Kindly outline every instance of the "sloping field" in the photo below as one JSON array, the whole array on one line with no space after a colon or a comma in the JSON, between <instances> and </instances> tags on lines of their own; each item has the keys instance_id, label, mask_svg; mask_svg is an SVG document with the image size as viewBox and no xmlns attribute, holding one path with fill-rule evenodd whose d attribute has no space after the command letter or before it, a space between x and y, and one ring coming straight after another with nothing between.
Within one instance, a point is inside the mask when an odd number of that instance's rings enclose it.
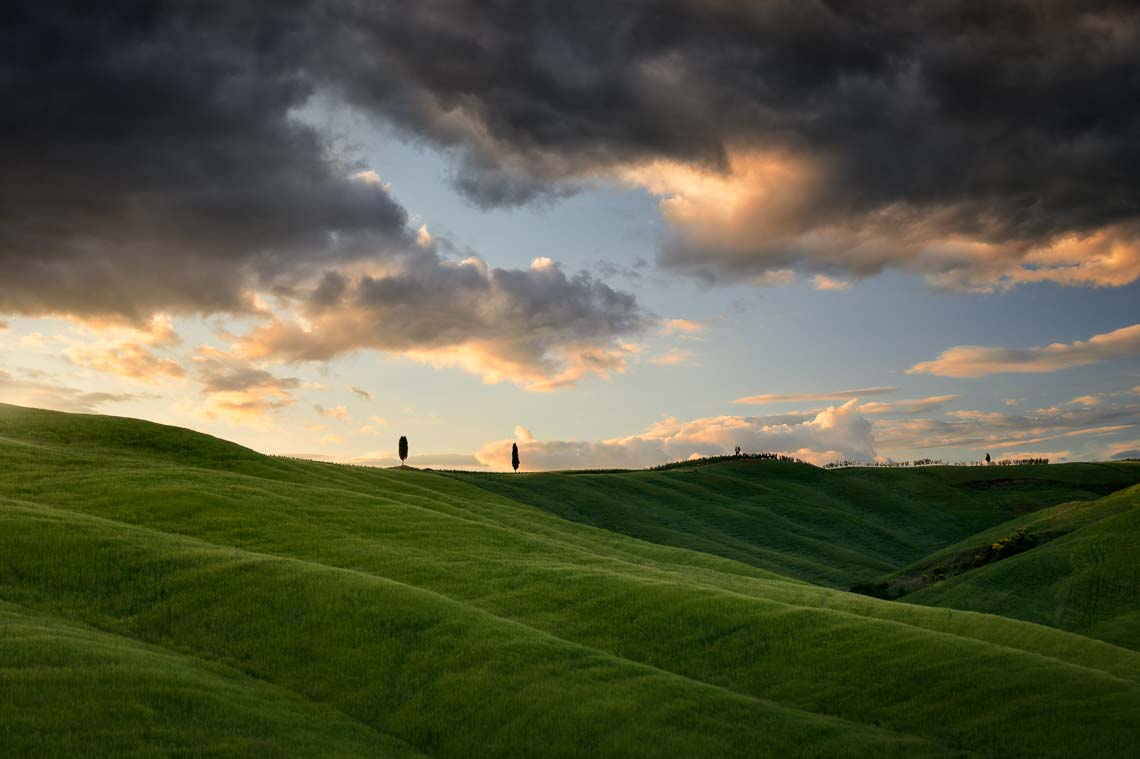
<instances>
[{"instance_id":1,"label":"sloping field","mask_svg":"<svg viewBox=\"0 0 1140 759\"><path fill-rule=\"evenodd\" d=\"M1062 504L1010 522L942 553L968 553L1020 528L1041 542L1030 550L937 582L904 597L908 602L988 612L1050 625L1140 650L1140 485L1095 501Z\"/></svg>"},{"instance_id":2,"label":"sloping field","mask_svg":"<svg viewBox=\"0 0 1140 759\"><path fill-rule=\"evenodd\" d=\"M929 467L910 469L848 469L829 471L789 462L744 460L652 472L497 475L478 473L452 473L456 478L571 520L649 541L706 552L813 582L845 589L901 568L944 547L1020 515L1066 501L1093 499L1140 482L1140 466L1093 464L999 467Z\"/></svg>"},{"instance_id":3,"label":"sloping field","mask_svg":"<svg viewBox=\"0 0 1140 759\"><path fill-rule=\"evenodd\" d=\"M0 408L0 753L19 755L51 733L42 753L125 753L246 755L276 738L272 753L308 752L376 755L735 756L1125 755L1140 739L1140 654L1082 636L995 616L881 601L789 579L743 561L638 539L563 519L531 505L438 473L376 470L272 459L205 436L135 421ZM1026 504L1011 496L1002 499L995 525ZM956 511L954 519L984 521L977 503ZM72 708L98 718L68 720L59 710Z\"/></svg>"}]
</instances>

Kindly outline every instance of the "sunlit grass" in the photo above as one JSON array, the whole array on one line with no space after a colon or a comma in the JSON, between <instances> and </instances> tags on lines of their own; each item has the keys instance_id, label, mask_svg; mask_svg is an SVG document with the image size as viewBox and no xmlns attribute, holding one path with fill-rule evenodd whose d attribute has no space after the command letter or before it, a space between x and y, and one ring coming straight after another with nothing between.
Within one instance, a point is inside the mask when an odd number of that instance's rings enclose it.
<instances>
[{"instance_id":1,"label":"sunlit grass","mask_svg":"<svg viewBox=\"0 0 1140 759\"><path fill-rule=\"evenodd\" d=\"M74 700L79 714L99 697L105 664L85 656L83 636L58 633L60 679L35 680L36 658L0 661L0 709L5 744L26 747L34 734L56 733L58 754L82 742L104 753L135 749L171 753L206 744L214 754L246 755L268 729L300 754L311 740L328 740L329 753L420 751L430 755L793 756L986 754L995 755L1121 755L1135 746L1140 705L1140 654L1097 641L999 617L879 601L783 577L751 563L635 538L571 521L456 478L428 472L394 472L270 459L200 435L134 422L0 409L0 644L32 625L118 641L122 684L95 720L64 720L57 714ZM222 704L235 687L246 695L210 735L211 720L195 716L182 732L161 694L186 692L188 714L210 714L192 699ZM994 526L1025 505L1010 496L989 507L977 498L953 512ZM894 499L882 519L869 496L857 506L870 535L889 534L905 505ZM778 492L762 470L728 466L721 475L740 487ZM159 681L148 663L157 655L181 662ZM616 484L612 494L588 478L590 491L619 503L629 486ZM811 488L815 470L795 469L789 487ZM942 487L931 481L905 495L914 502ZM144 740L153 724L166 731L158 744ZM31 681L50 692L39 699L27 691ZM822 514L803 523L829 524Z\"/></svg>"}]
</instances>

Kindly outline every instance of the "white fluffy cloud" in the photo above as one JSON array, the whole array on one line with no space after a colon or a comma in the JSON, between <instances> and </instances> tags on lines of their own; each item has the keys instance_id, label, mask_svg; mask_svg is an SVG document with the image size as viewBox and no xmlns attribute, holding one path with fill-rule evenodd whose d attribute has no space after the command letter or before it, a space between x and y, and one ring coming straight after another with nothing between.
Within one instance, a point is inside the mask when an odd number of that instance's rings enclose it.
<instances>
[{"instance_id":1,"label":"white fluffy cloud","mask_svg":"<svg viewBox=\"0 0 1140 759\"><path fill-rule=\"evenodd\" d=\"M866 460L875 456L870 423L858 412L855 399L840 406L832 406L799 423L774 422L771 418L734 416L707 417L685 422L672 418L664 419L638 435L597 441L547 441L535 439L527 429L516 428L515 437L487 443L475 455L481 463L494 469L509 470L512 443L519 442L523 470L538 470L600 468L640 468L692 457L728 454L737 446L748 452L769 451L784 453L818 464L845 458Z\"/></svg>"}]
</instances>

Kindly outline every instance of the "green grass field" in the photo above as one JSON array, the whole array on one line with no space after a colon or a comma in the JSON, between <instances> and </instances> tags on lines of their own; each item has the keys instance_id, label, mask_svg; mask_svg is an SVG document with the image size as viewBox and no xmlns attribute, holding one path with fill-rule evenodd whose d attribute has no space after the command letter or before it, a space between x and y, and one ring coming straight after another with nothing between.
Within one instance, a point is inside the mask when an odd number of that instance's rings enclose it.
<instances>
[{"instance_id":1,"label":"green grass field","mask_svg":"<svg viewBox=\"0 0 1140 759\"><path fill-rule=\"evenodd\" d=\"M745 460L665 471L604 474L541 473L522 476L452 473L457 478L561 517L649 541L719 555L793 577L844 589L900 568L946 546L1022 514L1067 501L1096 498L1140 482L1140 466L1095 464L1004 467L929 467L910 469L846 469L829 471L798 464L774 461Z\"/></svg>"},{"instance_id":2,"label":"green grass field","mask_svg":"<svg viewBox=\"0 0 1140 759\"><path fill-rule=\"evenodd\" d=\"M897 571L975 535L1077 499L1090 502L1140 481L1140 467L1081 465L1013 469L851 470L832 472L770 462L734 462L655 473L492 475L380 470L269 458L203 435L137 421L0 407L0 755L682 756L1124 756L1140 742L1140 652L1087 636L995 615L864 597L838 588ZM1135 488L1118 496L1115 515L1086 522L1092 526L1135 513ZM1112 548L1118 579L1127 574L1129 556ZM1080 528L1034 550L1057 549L1080 535ZM1126 628L1127 601L1110 616Z\"/></svg>"},{"instance_id":3,"label":"green grass field","mask_svg":"<svg viewBox=\"0 0 1140 759\"><path fill-rule=\"evenodd\" d=\"M944 552L968 551L1020 528L1047 539L1031 550L930 585L904 597L909 602L981 611L1052 625L1140 651L1140 485L1095 501L1060 504L1012 521Z\"/></svg>"}]
</instances>

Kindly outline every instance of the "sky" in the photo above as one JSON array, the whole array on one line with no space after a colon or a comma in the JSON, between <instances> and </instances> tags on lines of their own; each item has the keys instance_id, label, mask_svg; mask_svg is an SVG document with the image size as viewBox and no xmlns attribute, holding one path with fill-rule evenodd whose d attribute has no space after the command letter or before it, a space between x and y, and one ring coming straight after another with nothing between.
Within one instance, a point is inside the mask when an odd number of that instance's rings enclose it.
<instances>
[{"instance_id":1,"label":"sky","mask_svg":"<svg viewBox=\"0 0 1140 759\"><path fill-rule=\"evenodd\" d=\"M192 428L274 454L392 466L400 435L407 435L412 465L507 470L517 442L524 470L642 466L733 451L778 451L812 462L1045 457L1055 461L1140 457L1140 12L1132 3L1002 2L828 3L629 0L620 4L294 1L282 3L19 3L0 37L0 403L135 417Z\"/></svg>"}]
</instances>

